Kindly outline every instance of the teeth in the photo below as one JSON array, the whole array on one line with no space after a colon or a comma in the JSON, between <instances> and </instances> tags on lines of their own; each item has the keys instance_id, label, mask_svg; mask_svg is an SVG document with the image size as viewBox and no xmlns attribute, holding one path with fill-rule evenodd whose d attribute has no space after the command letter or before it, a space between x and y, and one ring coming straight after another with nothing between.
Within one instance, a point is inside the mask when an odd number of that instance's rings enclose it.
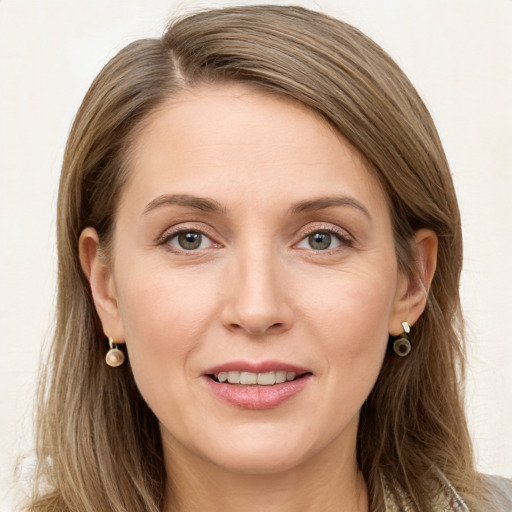
<instances>
[{"instance_id":1,"label":"teeth","mask_svg":"<svg viewBox=\"0 0 512 512\"><path fill-rule=\"evenodd\" d=\"M258 373L257 376L257 383L260 385L272 385L276 383L276 379L275 372L268 372L266 373Z\"/></svg>"},{"instance_id":2,"label":"teeth","mask_svg":"<svg viewBox=\"0 0 512 512\"><path fill-rule=\"evenodd\" d=\"M242 372L234 371L227 372L221 372L215 375L215 377L220 383L227 382L231 384L252 385L260 385L267 386L294 380L296 376L296 372L277 371L273 371L262 373Z\"/></svg>"},{"instance_id":3,"label":"teeth","mask_svg":"<svg viewBox=\"0 0 512 512\"><path fill-rule=\"evenodd\" d=\"M275 379L276 383L282 383L286 381L287 372L285 371L279 371L275 372Z\"/></svg>"},{"instance_id":4,"label":"teeth","mask_svg":"<svg viewBox=\"0 0 512 512\"><path fill-rule=\"evenodd\" d=\"M227 379L229 383L234 384L240 383L240 372L234 371L229 371L231 372L227 372Z\"/></svg>"},{"instance_id":5,"label":"teeth","mask_svg":"<svg viewBox=\"0 0 512 512\"><path fill-rule=\"evenodd\" d=\"M259 374L252 373L248 372L241 372L240 375L240 381L239 379L240 384L247 385L253 385L257 383L258 378Z\"/></svg>"}]
</instances>

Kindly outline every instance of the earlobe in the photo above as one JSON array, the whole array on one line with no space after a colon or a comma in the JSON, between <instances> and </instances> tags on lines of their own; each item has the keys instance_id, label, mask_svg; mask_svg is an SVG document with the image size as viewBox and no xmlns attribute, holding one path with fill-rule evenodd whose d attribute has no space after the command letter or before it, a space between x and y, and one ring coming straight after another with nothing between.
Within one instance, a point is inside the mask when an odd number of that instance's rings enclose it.
<instances>
[{"instance_id":1,"label":"earlobe","mask_svg":"<svg viewBox=\"0 0 512 512\"><path fill-rule=\"evenodd\" d=\"M402 333L402 322L407 322L412 326L421 315L425 308L431 283L435 273L437 262L438 238L433 230L424 228L419 230L415 233L414 250L414 266L413 275L409 278L403 275L399 276L399 280L393 313L390 319L389 334L396 336Z\"/></svg>"},{"instance_id":2,"label":"earlobe","mask_svg":"<svg viewBox=\"0 0 512 512\"><path fill-rule=\"evenodd\" d=\"M79 256L82 269L89 282L95 307L102 324L103 330L106 336L114 338L118 344L124 341L124 331L118 306L117 297L113 274L111 268L103 259L100 250L101 248L98 235L95 229L91 227L87 227L82 232L79 239Z\"/></svg>"}]
</instances>

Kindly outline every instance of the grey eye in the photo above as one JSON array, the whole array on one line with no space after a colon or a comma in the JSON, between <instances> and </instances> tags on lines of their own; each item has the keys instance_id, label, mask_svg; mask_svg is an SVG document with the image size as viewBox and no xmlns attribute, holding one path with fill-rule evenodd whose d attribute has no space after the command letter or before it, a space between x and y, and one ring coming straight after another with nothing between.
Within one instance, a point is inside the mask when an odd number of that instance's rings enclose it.
<instances>
[{"instance_id":1,"label":"grey eye","mask_svg":"<svg viewBox=\"0 0 512 512\"><path fill-rule=\"evenodd\" d=\"M202 238L202 234L195 232L186 232L178 234L178 242L181 248L187 250L193 250L198 248L201 246Z\"/></svg>"},{"instance_id":2,"label":"grey eye","mask_svg":"<svg viewBox=\"0 0 512 512\"><path fill-rule=\"evenodd\" d=\"M317 251L322 251L330 249L335 249L342 245L350 245L350 241L334 232L330 232L329 230L320 230L312 232L301 240L297 245L298 248L303 249L307 249Z\"/></svg>"},{"instance_id":3,"label":"grey eye","mask_svg":"<svg viewBox=\"0 0 512 512\"><path fill-rule=\"evenodd\" d=\"M167 243L171 246L181 250L188 251L193 251L199 249L203 249L211 246L212 244L211 240L200 232L191 230L186 230L177 233L169 238Z\"/></svg>"},{"instance_id":4,"label":"grey eye","mask_svg":"<svg viewBox=\"0 0 512 512\"><path fill-rule=\"evenodd\" d=\"M324 250L330 248L332 241L332 237L329 233L321 232L317 232L309 235L308 238L308 242L311 248L315 250Z\"/></svg>"}]
</instances>

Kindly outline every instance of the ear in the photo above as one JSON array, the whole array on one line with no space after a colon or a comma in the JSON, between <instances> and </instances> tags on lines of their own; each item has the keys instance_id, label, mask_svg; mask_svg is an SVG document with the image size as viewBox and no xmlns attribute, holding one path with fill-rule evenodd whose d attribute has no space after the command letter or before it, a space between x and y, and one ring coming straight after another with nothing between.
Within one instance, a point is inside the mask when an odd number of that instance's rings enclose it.
<instances>
[{"instance_id":1,"label":"ear","mask_svg":"<svg viewBox=\"0 0 512 512\"><path fill-rule=\"evenodd\" d=\"M415 233L414 250L414 274L409 278L401 273L398 278L397 289L393 311L390 318L389 331L390 334L396 336L403 332L402 322L406 322L413 325L421 315L425 308L430 287L436 268L437 261L438 239L436 234L431 229L420 229Z\"/></svg>"},{"instance_id":2,"label":"ear","mask_svg":"<svg viewBox=\"0 0 512 512\"><path fill-rule=\"evenodd\" d=\"M100 244L98 234L94 228L88 227L82 231L79 240L79 256L82 269L90 284L92 295L96 310L100 318L105 335L112 338L117 343L123 343L125 338L123 326L118 305L113 273L111 267L106 263L102 257Z\"/></svg>"}]
</instances>

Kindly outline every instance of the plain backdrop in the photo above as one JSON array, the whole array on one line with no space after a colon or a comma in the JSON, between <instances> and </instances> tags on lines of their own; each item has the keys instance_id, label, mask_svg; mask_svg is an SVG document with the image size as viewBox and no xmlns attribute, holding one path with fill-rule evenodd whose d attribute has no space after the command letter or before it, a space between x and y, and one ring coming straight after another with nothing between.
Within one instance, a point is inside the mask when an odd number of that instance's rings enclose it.
<instances>
[{"instance_id":1,"label":"plain backdrop","mask_svg":"<svg viewBox=\"0 0 512 512\"><path fill-rule=\"evenodd\" d=\"M21 481L30 479L32 436L32 408L41 348L51 338L55 291L55 223L57 187L64 144L74 115L92 79L111 56L135 38L159 36L169 17L192 8L210 5L225 5L229 2L175 2L167 0L0 0L0 511L14 510L14 470L17 463ZM469 371L467 389L467 410L480 470L512 477L512 345L509 319L512 315L512 136L512 0L328 0L316 2L292 2L329 12L357 26L383 46L409 75L430 109L444 143L460 199L465 237L465 257L462 294L468 327Z\"/></svg>"}]
</instances>

